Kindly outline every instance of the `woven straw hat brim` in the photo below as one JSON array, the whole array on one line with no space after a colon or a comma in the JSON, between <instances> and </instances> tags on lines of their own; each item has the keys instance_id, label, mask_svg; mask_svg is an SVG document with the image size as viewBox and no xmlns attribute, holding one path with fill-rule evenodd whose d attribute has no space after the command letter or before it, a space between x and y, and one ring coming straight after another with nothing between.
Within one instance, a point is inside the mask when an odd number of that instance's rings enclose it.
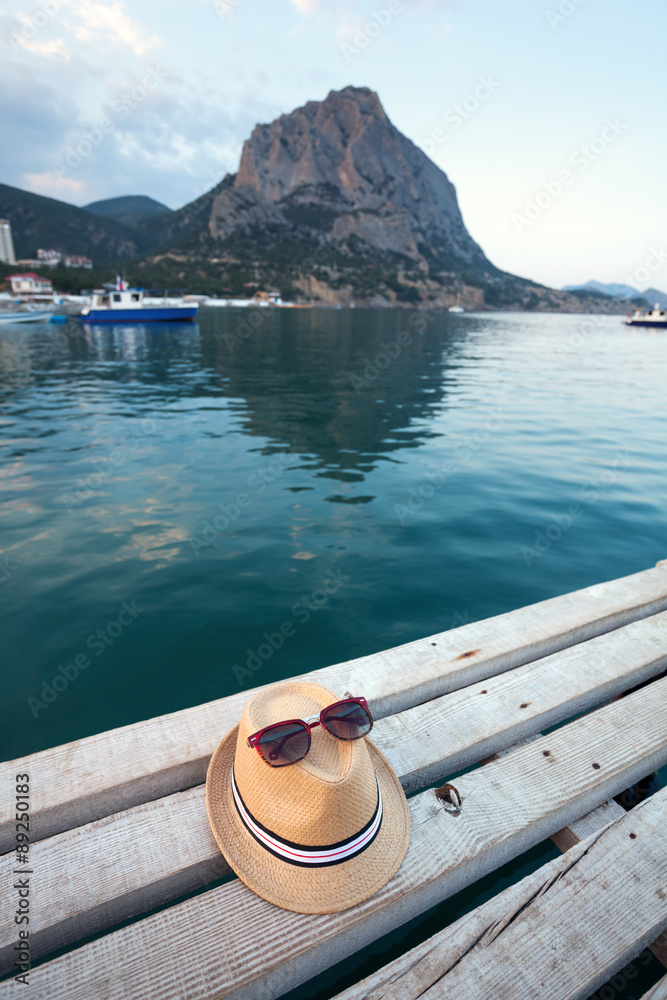
<instances>
[{"instance_id":1,"label":"woven straw hat brim","mask_svg":"<svg viewBox=\"0 0 667 1000\"><path fill-rule=\"evenodd\" d=\"M311 870L289 864L273 856L255 841L241 821L234 802L231 781L238 731L237 725L219 744L209 764L206 783L206 805L211 826L219 848L232 869L246 885L263 898L285 909L305 913L331 913L349 908L372 896L387 883L398 870L406 854L410 838L410 814L405 795L398 779L386 758L367 737L366 742L381 791L383 803L383 818L380 830L372 844L362 853L339 865Z\"/></svg>"}]
</instances>

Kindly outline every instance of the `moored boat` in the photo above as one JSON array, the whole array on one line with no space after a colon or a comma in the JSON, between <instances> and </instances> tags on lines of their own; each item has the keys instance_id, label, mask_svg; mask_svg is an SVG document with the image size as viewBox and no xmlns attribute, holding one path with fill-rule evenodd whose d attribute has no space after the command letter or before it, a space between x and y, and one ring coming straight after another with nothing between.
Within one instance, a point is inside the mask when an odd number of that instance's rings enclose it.
<instances>
[{"instance_id":1,"label":"moored boat","mask_svg":"<svg viewBox=\"0 0 667 1000\"><path fill-rule=\"evenodd\" d=\"M667 310L661 309L657 302L653 309L645 311L639 308L632 314L628 314L625 320L625 324L631 326L643 326L662 327L667 328Z\"/></svg>"},{"instance_id":2,"label":"moored boat","mask_svg":"<svg viewBox=\"0 0 667 1000\"><path fill-rule=\"evenodd\" d=\"M53 306L21 301L14 301L9 304L0 307L0 324L4 325L9 324L31 322L48 319L53 314Z\"/></svg>"},{"instance_id":3,"label":"moored boat","mask_svg":"<svg viewBox=\"0 0 667 1000\"><path fill-rule=\"evenodd\" d=\"M137 323L193 320L197 314L198 302L186 302L182 299L169 301L165 299L158 302L145 303L143 290L123 287L119 287L113 291L95 291L92 295L90 303L82 308L79 317L90 323L115 323L130 322Z\"/></svg>"},{"instance_id":4,"label":"moored boat","mask_svg":"<svg viewBox=\"0 0 667 1000\"><path fill-rule=\"evenodd\" d=\"M461 314L465 312L464 308L461 304L461 287L459 284L457 295L457 299L455 304L449 307L448 312L454 314Z\"/></svg>"}]
</instances>

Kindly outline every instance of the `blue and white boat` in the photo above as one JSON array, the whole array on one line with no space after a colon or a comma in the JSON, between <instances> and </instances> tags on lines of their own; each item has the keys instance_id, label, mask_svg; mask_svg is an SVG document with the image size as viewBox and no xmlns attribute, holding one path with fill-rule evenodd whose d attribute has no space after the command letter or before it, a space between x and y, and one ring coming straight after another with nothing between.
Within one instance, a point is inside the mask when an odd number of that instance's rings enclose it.
<instances>
[{"instance_id":1,"label":"blue and white boat","mask_svg":"<svg viewBox=\"0 0 667 1000\"><path fill-rule=\"evenodd\" d=\"M181 299L168 299L145 301L143 290L124 287L124 282L118 281L116 290L108 291L94 291L89 305L84 306L79 314L81 318L90 323L121 323L125 322L138 323L176 321L191 321L197 316L198 302L185 301Z\"/></svg>"},{"instance_id":2,"label":"blue and white boat","mask_svg":"<svg viewBox=\"0 0 667 1000\"><path fill-rule=\"evenodd\" d=\"M667 328L667 310L660 308L660 304L656 303L653 309L645 312L639 308L635 310L634 314L628 314L625 323L630 326L643 326Z\"/></svg>"}]
</instances>

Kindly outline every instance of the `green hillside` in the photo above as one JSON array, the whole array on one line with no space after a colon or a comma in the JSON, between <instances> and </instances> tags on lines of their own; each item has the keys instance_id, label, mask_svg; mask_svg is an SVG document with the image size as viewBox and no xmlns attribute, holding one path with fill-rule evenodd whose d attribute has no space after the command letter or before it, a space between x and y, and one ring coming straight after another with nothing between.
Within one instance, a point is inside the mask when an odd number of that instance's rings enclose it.
<instances>
[{"instance_id":1,"label":"green hillside","mask_svg":"<svg viewBox=\"0 0 667 1000\"><path fill-rule=\"evenodd\" d=\"M38 248L49 249L53 248L65 253L86 255L92 258L95 263L135 257L148 250L145 237L113 219L102 218L78 207L53 199L31 193L0 183L0 217L10 220L17 259L35 257Z\"/></svg>"},{"instance_id":2,"label":"green hillside","mask_svg":"<svg viewBox=\"0 0 667 1000\"><path fill-rule=\"evenodd\" d=\"M101 217L113 219L127 226L133 226L145 220L168 214L172 211L163 204L147 196L141 195L128 195L94 202L84 206L85 210Z\"/></svg>"}]
</instances>

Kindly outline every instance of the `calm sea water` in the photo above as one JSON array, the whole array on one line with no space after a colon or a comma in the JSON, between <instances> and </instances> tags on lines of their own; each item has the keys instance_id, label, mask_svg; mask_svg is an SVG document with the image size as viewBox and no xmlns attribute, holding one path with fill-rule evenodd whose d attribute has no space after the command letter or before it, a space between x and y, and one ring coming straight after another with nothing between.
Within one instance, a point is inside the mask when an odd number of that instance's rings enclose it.
<instances>
[{"instance_id":1,"label":"calm sea water","mask_svg":"<svg viewBox=\"0 0 667 1000\"><path fill-rule=\"evenodd\" d=\"M618 318L505 314L424 317L414 312L207 310L190 326L60 327L46 324L1 329L0 346L2 385L2 592L5 604L2 757L17 756L394 645L644 568L667 556L664 480L667 334L625 330ZM90 664L65 688L52 680L85 658Z\"/></svg>"}]
</instances>

